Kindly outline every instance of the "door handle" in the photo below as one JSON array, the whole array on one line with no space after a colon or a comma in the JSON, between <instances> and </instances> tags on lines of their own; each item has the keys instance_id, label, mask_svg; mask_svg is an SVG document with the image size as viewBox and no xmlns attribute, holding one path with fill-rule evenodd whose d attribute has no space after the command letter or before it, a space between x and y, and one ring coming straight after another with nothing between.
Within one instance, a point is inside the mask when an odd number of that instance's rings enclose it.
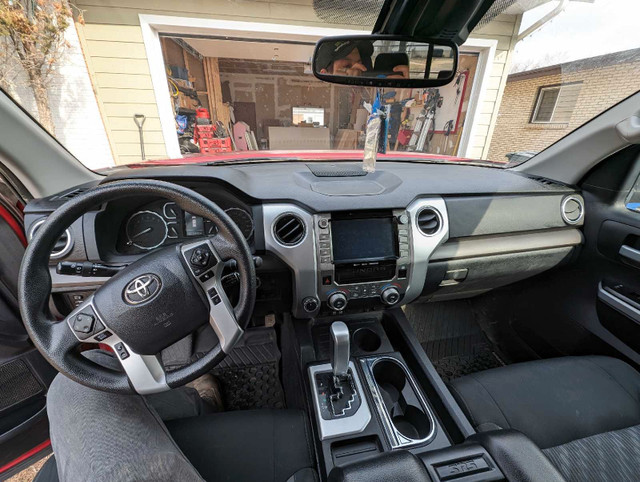
<instances>
[{"instance_id":1,"label":"door handle","mask_svg":"<svg viewBox=\"0 0 640 482\"><path fill-rule=\"evenodd\" d=\"M640 310L630 302L623 295L619 295L609 288L604 287L601 282L598 287L598 299L607 305L639 324L640 324Z\"/></svg>"},{"instance_id":2,"label":"door handle","mask_svg":"<svg viewBox=\"0 0 640 482\"><path fill-rule=\"evenodd\" d=\"M622 245L619 250L618 254L622 257L640 266L640 250L631 247L627 245Z\"/></svg>"}]
</instances>

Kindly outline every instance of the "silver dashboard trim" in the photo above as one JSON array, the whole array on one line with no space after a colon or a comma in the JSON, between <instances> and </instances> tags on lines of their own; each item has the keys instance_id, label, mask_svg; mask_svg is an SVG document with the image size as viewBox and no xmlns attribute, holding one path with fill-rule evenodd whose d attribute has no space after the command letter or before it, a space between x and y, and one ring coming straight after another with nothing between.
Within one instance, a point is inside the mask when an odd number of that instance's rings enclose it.
<instances>
[{"instance_id":1,"label":"silver dashboard trim","mask_svg":"<svg viewBox=\"0 0 640 482\"><path fill-rule=\"evenodd\" d=\"M407 208L410 220L410 230L412 239L411 264L409 275L409 283L406 291L401 303L405 305L419 297L422 292L426 278L429 261L435 250L448 239L449 233L449 223L446 205L442 197L434 197L432 198L424 198L413 201ZM426 235L417 227L417 216L421 210L430 207L439 213L441 221L440 229L434 235Z\"/></svg>"},{"instance_id":2,"label":"silver dashboard trim","mask_svg":"<svg viewBox=\"0 0 640 482\"><path fill-rule=\"evenodd\" d=\"M316 284L317 270L313 216L306 211L292 204L263 204L263 219L265 243L266 250L276 254L290 267L294 275L292 312L295 317L306 318L316 313L320 309L310 313L305 311L301 302L307 297L317 298L317 288ZM294 246L286 246L279 243L275 238L273 232L273 223L286 212L297 215L304 221L306 233L304 239L298 244Z\"/></svg>"},{"instance_id":3,"label":"silver dashboard trim","mask_svg":"<svg viewBox=\"0 0 640 482\"><path fill-rule=\"evenodd\" d=\"M308 368L310 386L314 402L314 409L320 433L320 439L323 440L330 438L360 433L365 429L371 420L371 414L367 400L354 363L350 361L349 366L361 401L361 405L353 415L345 418L338 418L330 420L326 420L321 417L319 406L320 402L315 384L315 376L319 373L332 373L332 367L330 363L312 366Z\"/></svg>"}]
</instances>

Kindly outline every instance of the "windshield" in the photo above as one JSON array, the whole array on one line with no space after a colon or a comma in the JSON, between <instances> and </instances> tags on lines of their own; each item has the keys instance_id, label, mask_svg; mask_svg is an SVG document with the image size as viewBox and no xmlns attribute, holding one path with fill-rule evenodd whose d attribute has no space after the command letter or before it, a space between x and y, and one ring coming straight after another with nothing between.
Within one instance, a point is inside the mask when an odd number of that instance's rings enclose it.
<instances>
[{"instance_id":1,"label":"windshield","mask_svg":"<svg viewBox=\"0 0 640 482\"><path fill-rule=\"evenodd\" d=\"M316 41L325 36L371 32L383 1L339 2L332 0L198 2L189 0L165 6L121 0L100 6L83 0L71 4L63 0L0 0L0 87L27 110L81 162L92 170L133 163L164 164L234 162L250 159L361 160L370 107L377 93L374 88L350 87L322 82L313 76L310 61ZM433 162L472 162L501 167L524 162L587 121L640 89L640 36L634 34L640 7L636 0L498 0L463 43L454 80L447 86L429 89L385 89L379 92L389 119L386 152L377 158ZM377 69L367 50L356 47L334 61L350 62L357 57L356 75L364 69ZM383 69L394 70L388 58Z\"/></svg>"}]
</instances>

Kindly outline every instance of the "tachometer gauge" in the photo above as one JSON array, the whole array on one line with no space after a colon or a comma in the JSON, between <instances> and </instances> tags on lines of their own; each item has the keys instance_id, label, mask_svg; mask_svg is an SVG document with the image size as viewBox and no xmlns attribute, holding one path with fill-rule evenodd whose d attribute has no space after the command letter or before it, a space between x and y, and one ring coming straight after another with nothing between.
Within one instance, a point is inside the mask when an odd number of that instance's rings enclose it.
<instances>
[{"instance_id":1,"label":"tachometer gauge","mask_svg":"<svg viewBox=\"0 0 640 482\"><path fill-rule=\"evenodd\" d=\"M239 208L232 207L225 210L225 211L234 222L240 229L242 233L246 240L249 240L253 234L254 230L254 226L253 219L249 213L243 209Z\"/></svg>"},{"instance_id":2,"label":"tachometer gauge","mask_svg":"<svg viewBox=\"0 0 640 482\"><path fill-rule=\"evenodd\" d=\"M152 211L140 211L133 214L127 222L126 227L127 244L146 250L153 249L162 245L167 238L168 234L167 222L158 214Z\"/></svg>"}]
</instances>

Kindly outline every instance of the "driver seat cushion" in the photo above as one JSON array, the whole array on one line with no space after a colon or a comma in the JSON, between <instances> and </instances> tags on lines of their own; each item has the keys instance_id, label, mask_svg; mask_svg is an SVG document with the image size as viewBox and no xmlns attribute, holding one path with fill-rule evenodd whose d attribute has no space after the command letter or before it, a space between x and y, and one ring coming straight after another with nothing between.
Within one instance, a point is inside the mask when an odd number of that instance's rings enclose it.
<instances>
[{"instance_id":1,"label":"driver seat cushion","mask_svg":"<svg viewBox=\"0 0 640 482\"><path fill-rule=\"evenodd\" d=\"M307 418L301 410L261 410L228 412L168 421L166 425L172 437L188 459L200 473L205 480L226 481L254 480L283 482L288 481L304 482L316 480L313 446Z\"/></svg>"},{"instance_id":2,"label":"driver seat cushion","mask_svg":"<svg viewBox=\"0 0 640 482\"><path fill-rule=\"evenodd\" d=\"M212 481L314 482L318 480L315 468L313 447L306 416L301 410L262 410L226 412L174 420L165 422L172 437L187 458L205 480ZM56 463L53 455L42 467L34 482L58 482Z\"/></svg>"},{"instance_id":3,"label":"driver seat cushion","mask_svg":"<svg viewBox=\"0 0 640 482\"><path fill-rule=\"evenodd\" d=\"M596 356L584 356L541 360L511 365L465 376L450 382L451 392L475 429L480 432L503 429L514 429L523 433L541 448L545 454L568 480L633 480L640 471L640 373L624 362L615 358Z\"/></svg>"}]
</instances>

